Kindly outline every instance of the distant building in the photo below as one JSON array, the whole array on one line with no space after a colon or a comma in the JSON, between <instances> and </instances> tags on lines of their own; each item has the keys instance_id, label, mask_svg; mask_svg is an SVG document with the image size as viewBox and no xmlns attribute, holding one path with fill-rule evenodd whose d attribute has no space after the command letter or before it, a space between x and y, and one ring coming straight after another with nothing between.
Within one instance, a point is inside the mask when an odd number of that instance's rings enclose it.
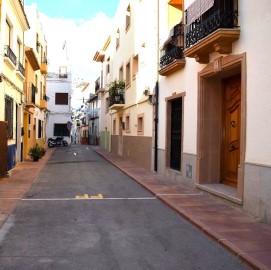
<instances>
[{"instance_id":1,"label":"distant building","mask_svg":"<svg viewBox=\"0 0 271 270\"><path fill-rule=\"evenodd\" d=\"M68 67L63 65L59 67L59 72L48 72L47 77L47 94L50 98L47 105L48 110L47 119L47 124L46 129L47 139L50 137L64 136L66 141L70 144L71 140L72 119L71 118L72 114L71 107L71 100L72 82L71 73L68 69Z\"/></svg>"},{"instance_id":2,"label":"distant building","mask_svg":"<svg viewBox=\"0 0 271 270\"><path fill-rule=\"evenodd\" d=\"M86 103L87 103L86 120L88 124L88 143L91 145L97 145L99 144L100 136L100 118L99 120L100 112L100 106L101 108L100 100L96 94L90 94L90 96Z\"/></svg>"}]
</instances>

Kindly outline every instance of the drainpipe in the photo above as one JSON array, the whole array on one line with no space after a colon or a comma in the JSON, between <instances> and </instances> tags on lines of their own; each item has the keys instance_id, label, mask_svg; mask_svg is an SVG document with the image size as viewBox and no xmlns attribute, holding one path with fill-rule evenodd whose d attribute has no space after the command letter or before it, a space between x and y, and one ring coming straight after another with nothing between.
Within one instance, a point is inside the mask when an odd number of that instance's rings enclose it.
<instances>
[{"instance_id":1,"label":"drainpipe","mask_svg":"<svg viewBox=\"0 0 271 270\"><path fill-rule=\"evenodd\" d=\"M158 119L159 109L159 0L157 0L157 64L156 78L155 93L155 116L154 120L155 124L154 145L154 171L157 172L158 170L158 125L159 117Z\"/></svg>"}]
</instances>

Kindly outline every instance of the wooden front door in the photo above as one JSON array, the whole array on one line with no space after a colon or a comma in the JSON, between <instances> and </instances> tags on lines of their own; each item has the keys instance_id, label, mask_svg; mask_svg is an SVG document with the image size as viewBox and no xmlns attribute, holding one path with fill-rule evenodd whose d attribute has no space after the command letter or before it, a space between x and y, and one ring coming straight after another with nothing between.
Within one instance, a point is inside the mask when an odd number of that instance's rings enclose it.
<instances>
[{"instance_id":1,"label":"wooden front door","mask_svg":"<svg viewBox=\"0 0 271 270\"><path fill-rule=\"evenodd\" d=\"M240 138L241 116L241 80L240 76L238 77L231 78L224 81L224 99L223 122L223 132L222 155L222 162L221 166L222 172L222 183L235 187L237 187L238 171L238 167L240 163Z\"/></svg>"}]
</instances>

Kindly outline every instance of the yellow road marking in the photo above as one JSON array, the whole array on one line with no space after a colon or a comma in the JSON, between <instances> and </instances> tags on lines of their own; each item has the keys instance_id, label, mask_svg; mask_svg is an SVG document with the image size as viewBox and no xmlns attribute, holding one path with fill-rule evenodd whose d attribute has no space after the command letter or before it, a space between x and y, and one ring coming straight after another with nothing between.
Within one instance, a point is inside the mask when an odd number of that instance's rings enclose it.
<instances>
[{"instance_id":1,"label":"yellow road marking","mask_svg":"<svg viewBox=\"0 0 271 270\"><path fill-rule=\"evenodd\" d=\"M98 196L90 196L90 198L101 199L103 199L103 195L101 194L96 195Z\"/></svg>"},{"instance_id":2,"label":"yellow road marking","mask_svg":"<svg viewBox=\"0 0 271 270\"><path fill-rule=\"evenodd\" d=\"M77 199L103 199L103 195L101 194L93 195L91 196L87 194L83 194L85 195L78 195L74 197Z\"/></svg>"}]
</instances>

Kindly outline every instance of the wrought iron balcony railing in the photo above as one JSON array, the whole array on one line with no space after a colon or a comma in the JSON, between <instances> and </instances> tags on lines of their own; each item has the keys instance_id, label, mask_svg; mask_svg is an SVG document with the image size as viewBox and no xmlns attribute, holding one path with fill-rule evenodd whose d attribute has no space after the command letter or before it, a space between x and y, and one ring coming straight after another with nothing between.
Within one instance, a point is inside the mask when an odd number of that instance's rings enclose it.
<instances>
[{"instance_id":1,"label":"wrought iron balcony railing","mask_svg":"<svg viewBox=\"0 0 271 270\"><path fill-rule=\"evenodd\" d=\"M35 105L36 101L36 93L37 89L33 83L26 82L25 85L25 96L26 100L24 101L28 104L30 103L34 105Z\"/></svg>"},{"instance_id":2,"label":"wrought iron balcony railing","mask_svg":"<svg viewBox=\"0 0 271 270\"><path fill-rule=\"evenodd\" d=\"M88 115L89 120L92 119L100 117L99 116L99 109L97 108L93 109L90 109L87 113L87 117Z\"/></svg>"},{"instance_id":3,"label":"wrought iron balcony railing","mask_svg":"<svg viewBox=\"0 0 271 270\"><path fill-rule=\"evenodd\" d=\"M163 54L160 58L160 68L162 68L168 65L174 61L176 59L180 59L184 58L183 51L183 49L182 48L178 46L173 45L169 47L164 52L164 56Z\"/></svg>"},{"instance_id":4,"label":"wrought iron balcony railing","mask_svg":"<svg viewBox=\"0 0 271 270\"><path fill-rule=\"evenodd\" d=\"M233 9L233 0L226 1L224 0L214 0L214 4L212 7L191 23L186 25L185 44L186 49L190 47L198 42L205 37L209 35L213 32L220 28L235 28L238 24L238 10ZM186 9L186 21L188 21L187 17L188 13Z\"/></svg>"},{"instance_id":5,"label":"wrought iron balcony railing","mask_svg":"<svg viewBox=\"0 0 271 270\"><path fill-rule=\"evenodd\" d=\"M111 94L109 97L109 107L115 104L125 104L125 102L124 93L113 93L115 94Z\"/></svg>"},{"instance_id":6,"label":"wrought iron balcony railing","mask_svg":"<svg viewBox=\"0 0 271 270\"><path fill-rule=\"evenodd\" d=\"M68 74L66 73L59 73L58 77L59 75L59 78L68 78Z\"/></svg>"},{"instance_id":7,"label":"wrought iron balcony railing","mask_svg":"<svg viewBox=\"0 0 271 270\"><path fill-rule=\"evenodd\" d=\"M25 78L25 69L22 64L18 61L17 60L17 64L16 67L17 65L17 69Z\"/></svg>"},{"instance_id":8,"label":"wrought iron balcony railing","mask_svg":"<svg viewBox=\"0 0 271 270\"><path fill-rule=\"evenodd\" d=\"M101 81L100 77L96 79L95 84L95 91L98 91L101 87Z\"/></svg>"},{"instance_id":9,"label":"wrought iron balcony railing","mask_svg":"<svg viewBox=\"0 0 271 270\"><path fill-rule=\"evenodd\" d=\"M178 23L180 24L175 25L173 29L171 29L170 34L170 38L165 42L163 50L161 51L160 62L160 72L159 70L160 75L166 76L184 66L184 55L183 51L184 47L184 27L182 23ZM182 60L183 63L179 63L180 61L178 60ZM174 61L177 60L179 61Z\"/></svg>"},{"instance_id":10,"label":"wrought iron balcony railing","mask_svg":"<svg viewBox=\"0 0 271 270\"><path fill-rule=\"evenodd\" d=\"M10 45L5 45L4 48L4 56L8 57L14 65L15 67L16 65L16 60L17 60L16 56L9 46Z\"/></svg>"}]
</instances>

